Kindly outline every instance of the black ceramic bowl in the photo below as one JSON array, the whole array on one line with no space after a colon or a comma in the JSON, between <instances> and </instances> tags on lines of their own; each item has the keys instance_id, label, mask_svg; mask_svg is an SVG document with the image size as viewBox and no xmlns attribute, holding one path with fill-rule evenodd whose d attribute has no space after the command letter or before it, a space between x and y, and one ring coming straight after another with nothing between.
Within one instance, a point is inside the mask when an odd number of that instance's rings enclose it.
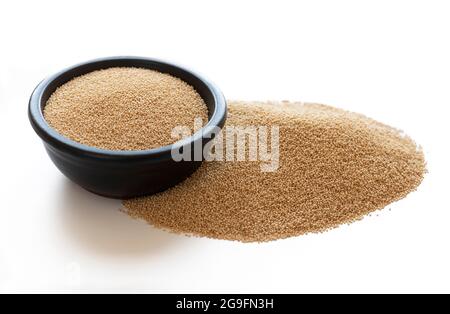
<instances>
[{"instance_id":1,"label":"black ceramic bowl","mask_svg":"<svg viewBox=\"0 0 450 314\"><path fill-rule=\"evenodd\" d=\"M214 137L214 133L217 127L222 128L225 122L227 110L224 96L217 87L207 80L196 74L179 66L152 59L136 57L113 57L99 59L79 64L64 70L42 81L36 88L32 94L29 103L29 119L35 131L41 138L50 157L59 170L70 179L84 188L94 193L107 197L124 199L151 194L162 191L182 181L194 172L200 165L202 161L173 161L171 151L175 147L193 147L197 145L203 146ZM49 97L57 88L75 77L97 70L111 67L136 67L152 69L178 77L193 86L204 100L208 108L209 114L209 121L202 129L190 137L171 145L144 151L117 151L103 150L77 143L62 136L47 124L43 115L43 110Z\"/></svg>"}]
</instances>

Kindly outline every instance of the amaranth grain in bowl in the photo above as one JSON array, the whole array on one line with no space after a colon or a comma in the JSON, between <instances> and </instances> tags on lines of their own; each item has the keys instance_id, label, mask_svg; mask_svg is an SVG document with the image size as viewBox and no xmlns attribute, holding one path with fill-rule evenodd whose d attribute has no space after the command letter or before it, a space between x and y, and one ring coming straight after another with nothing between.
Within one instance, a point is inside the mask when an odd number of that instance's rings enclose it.
<instances>
[{"instance_id":1,"label":"amaranth grain in bowl","mask_svg":"<svg viewBox=\"0 0 450 314\"><path fill-rule=\"evenodd\" d=\"M208 118L208 110L203 100L194 88L182 80L173 76L148 69L127 67L116 67L94 71L75 78L61 86L51 95L44 109L44 116L49 125L62 135L72 140L90 146L110 150L145 150L172 144L176 141L171 136L172 129L177 126L183 126L194 127L194 120L200 117L205 124Z\"/></svg>"}]
</instances>

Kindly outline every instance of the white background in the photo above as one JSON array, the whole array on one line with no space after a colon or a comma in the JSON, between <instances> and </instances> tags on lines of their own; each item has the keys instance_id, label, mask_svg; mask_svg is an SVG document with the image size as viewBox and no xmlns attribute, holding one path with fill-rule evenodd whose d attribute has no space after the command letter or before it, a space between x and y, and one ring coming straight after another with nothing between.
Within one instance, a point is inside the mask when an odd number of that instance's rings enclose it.
<instances>
[{"instance_id":1,"label":"white background","mask_svg":"<svg viewBox=\"0 0 450 314\"><path fill-rule=\"evenodd\" d=\"M449 140L450 68L450 9L448 1L279 1L105 1L0 1L0 167L0 292L249 292L262 293L309 292L450 292ZM50 162L37 135L33 132L27 119L27 99L41 79L67 66L94 58L115 55L134 55L161 58L183 64L204 74L218 84L229 99L284 99L320 102L359 112L404 130L424 147L429 172L419 189L405 199L360 222L318 235L311 235L263 244L245 244L180 236L154 229L119 212L120 202L97 197L68 182Z\"/></svg>"}]
</instances>

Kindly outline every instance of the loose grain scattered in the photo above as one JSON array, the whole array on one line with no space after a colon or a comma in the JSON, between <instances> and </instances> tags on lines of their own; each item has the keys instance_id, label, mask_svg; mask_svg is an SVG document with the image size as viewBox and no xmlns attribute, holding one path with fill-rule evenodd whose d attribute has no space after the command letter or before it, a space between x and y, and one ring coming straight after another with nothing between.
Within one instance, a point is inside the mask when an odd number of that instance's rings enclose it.
<instances>
[{"instance_id":1,"label":"loose grain scattered","mask_svg":"<svg viewBox=\"0 0 450 314\"><path fill-rule=\"evenodd\" d=\"M425 170L425 163L423 153L412 140L397 130L361 115L318 104L282 103L258 103L230 102L227 125L241 126L254 125L278 125L280 129L280 169L275 173L261 173L258 162L216 162L206 163L190 178L168 191L152 196L124 201L125 210L133 217L143 219L152 225L179 233L221 239L244 241L266 241L322 231L360 219L366 215L404 197L421 183Z\"/></svg>"},{"instance_id":2,"label":"loose grain scattered","mask_svg":"<svg viewBox=\"0 0 450 314\"><path fill-rule=\"evenodd\" d=\"M49 125L65 137L80 143L99 148L111 150L144 150L171 144L176 141L171 136L171 132L174 127L180 125L194 128L194 118L202 118L206 124L208 118L206 105L195 89L183 81L170 75L143 68L124 68L116 67L92 72L76 78L61 86L51 95L44 109L44 116Z\"/></svg>"}]
</instances>

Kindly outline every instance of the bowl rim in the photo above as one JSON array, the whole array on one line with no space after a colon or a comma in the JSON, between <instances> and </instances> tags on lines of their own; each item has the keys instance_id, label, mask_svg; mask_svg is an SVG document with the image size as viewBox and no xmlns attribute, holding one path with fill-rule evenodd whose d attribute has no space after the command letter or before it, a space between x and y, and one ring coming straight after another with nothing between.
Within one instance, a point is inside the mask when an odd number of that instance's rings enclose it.
<instances>
[{"instance_id":1,"label":"bowl rim","mask_svg":"<svg viewBox=\"0 0 450 314\"><path fill-rule=\"evenodd\" d=\"M213 139L217 128L222 128L225 122L227 114L227 105L224 95L214 83L193 71L182 66L169 62L158 59L144 57L130 56L115 56L94 59L68 67L46 78L37 85L32 94L29 101L28 111L29 119L33 128L40 137L45 142L60 149L66 150L78 155L83 155L113 159L139 159L151 157L160 158L170 157L172 149L178 149L184 146L188 146L206 139ZM189 137L168 145L147 150L110 150L98 148L76 142L62 135L49 125L45 119L43 113L42 97L51 84L56 80L70 72L90 64L111 62L115 61L146 62L159 64L186 72L195 77L210 91L214 98L215 108L206 125ZM107 68L111 68L115 66L108 66Z\"/></svg>"}]
</instances>

